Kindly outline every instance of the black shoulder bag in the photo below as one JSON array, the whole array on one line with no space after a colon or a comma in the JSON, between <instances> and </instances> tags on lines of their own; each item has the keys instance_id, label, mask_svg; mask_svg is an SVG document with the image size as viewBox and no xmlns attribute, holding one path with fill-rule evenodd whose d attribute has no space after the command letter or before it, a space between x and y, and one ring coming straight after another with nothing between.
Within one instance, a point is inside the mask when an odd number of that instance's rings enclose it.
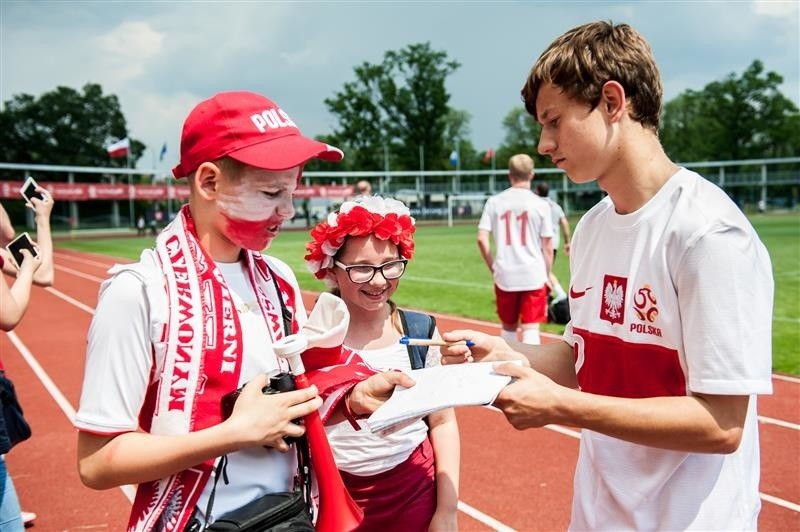
<instances>
[{"instance_id":1,"label":"black shoulder bag","mask_svg":"<svg viewBox=\"0 0 800 532\"><path fill-rule=\"evenodd\" d=\"M4 371L0 370L0 400L2 403L2 416L0 416L0 454L5 454L17 444L30 438L31 434L31 429L24 417L23 412L17 398L14 386L11 380L6 377Z\"/></svg>"}]
</instances>

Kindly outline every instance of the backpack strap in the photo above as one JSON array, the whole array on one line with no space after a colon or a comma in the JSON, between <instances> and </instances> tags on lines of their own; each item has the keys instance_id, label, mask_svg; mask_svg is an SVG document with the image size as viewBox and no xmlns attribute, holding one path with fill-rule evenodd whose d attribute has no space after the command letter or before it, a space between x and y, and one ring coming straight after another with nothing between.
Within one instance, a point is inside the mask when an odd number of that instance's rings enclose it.
<instances>
[{"instance_id":1,"label":"backpack strap","mask_svg":"<svg viewBox=\"0 0 800 532\"><path fill-rule=\"evenodd\" d=\"M432 338L436 327L436 322L434 317L428 314L398 309L399 314L404 334L411 338ZM424 367L428 348L428 346L416 346L408 345L407 348L412 369L419 369Z\"/></svg>"}]
</instances>

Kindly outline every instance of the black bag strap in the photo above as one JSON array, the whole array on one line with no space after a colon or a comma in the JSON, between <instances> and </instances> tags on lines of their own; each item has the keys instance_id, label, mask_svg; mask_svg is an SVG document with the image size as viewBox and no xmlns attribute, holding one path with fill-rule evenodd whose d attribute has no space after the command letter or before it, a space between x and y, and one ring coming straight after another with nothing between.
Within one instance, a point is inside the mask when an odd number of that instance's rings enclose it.
<instances>
[{"instance_id":1,"label":"black bag strap","mask_svg":"<svg viewBox=\"0 0 800 532\"><path fill-rule=\"evenodd\" d=\"M284 336L292 335L292 313L287 308L283 299L281 291L277 281L277 278L273 270L267 265L268 271L273 281L281 309L283 324Z\"/></svg>"},{"instance_id":2,"label":"black bag strap","mask_svg":"<svg viewBox=\"0 0 800 532\"><path fill-rule=\"evenodd\" d=\"M398 309L400 319L404 334L411 338L424 338L428 339L432 338L436 327L436 322L434 317L429 314L406 310ZM415 346L407 345L407 348L412 369L420 369L424 367L428 348L428 346Z\"/></svg>"}]
</instances>

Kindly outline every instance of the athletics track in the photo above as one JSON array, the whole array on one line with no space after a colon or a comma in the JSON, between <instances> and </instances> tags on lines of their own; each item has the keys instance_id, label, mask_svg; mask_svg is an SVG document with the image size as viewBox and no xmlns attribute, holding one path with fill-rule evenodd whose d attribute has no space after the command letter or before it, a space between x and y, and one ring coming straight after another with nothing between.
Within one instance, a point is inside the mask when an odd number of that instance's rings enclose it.
<instances>
[{"instance_id":1,"label":"athletics track","mask_svg":"<svg viewBox=\"0 0 800 532\"><path fill-rule=\"evenodd\" d=\"M83 371L85 339L100 283L115 260L109 257L56 250L56 284L50 288L34 288L28 314L12 333L0 335L0 356L13 380L33 430L32 439L19 445L7 457L8 466L24 509L39 514L33 531L124 530L133 491L131 487L96 492L82 486L76 472L76 432L71 423L79 398ZM565 530L569 522L573 467L577 456L579 431L557 426L520 432L512 428L497 410L475 407L456 410L461 432L462 457L459 524L462 530ZM762 508L759 521L761 530L800 530L800 378L774 375L774 395L759 398ZM437 316L440 329L470 328L497 333L499 328L491 323ZM307 293L307 306L312 305L315 294Z\"/></svg>"}]
</instances>

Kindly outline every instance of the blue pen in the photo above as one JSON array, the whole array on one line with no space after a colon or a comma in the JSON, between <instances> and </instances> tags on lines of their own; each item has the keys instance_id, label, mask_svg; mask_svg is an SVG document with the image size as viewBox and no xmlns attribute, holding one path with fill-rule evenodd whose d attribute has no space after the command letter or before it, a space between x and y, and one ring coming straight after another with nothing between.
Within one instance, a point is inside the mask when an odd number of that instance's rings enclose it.
<instances>
[{"instance_id":1,"label":"blue pen","mask_svg":"<svg viewBox=\"0 0 800 532\"><path fill-rule=\"evenodd\" d=\"M400 337L400 343L405 345L428 346L448 346L465 345L472 348L475 344L470 339L451 342L449 342L439 339L415 338L411 338L407 336Z\"/></svg>"}]
</instances>

